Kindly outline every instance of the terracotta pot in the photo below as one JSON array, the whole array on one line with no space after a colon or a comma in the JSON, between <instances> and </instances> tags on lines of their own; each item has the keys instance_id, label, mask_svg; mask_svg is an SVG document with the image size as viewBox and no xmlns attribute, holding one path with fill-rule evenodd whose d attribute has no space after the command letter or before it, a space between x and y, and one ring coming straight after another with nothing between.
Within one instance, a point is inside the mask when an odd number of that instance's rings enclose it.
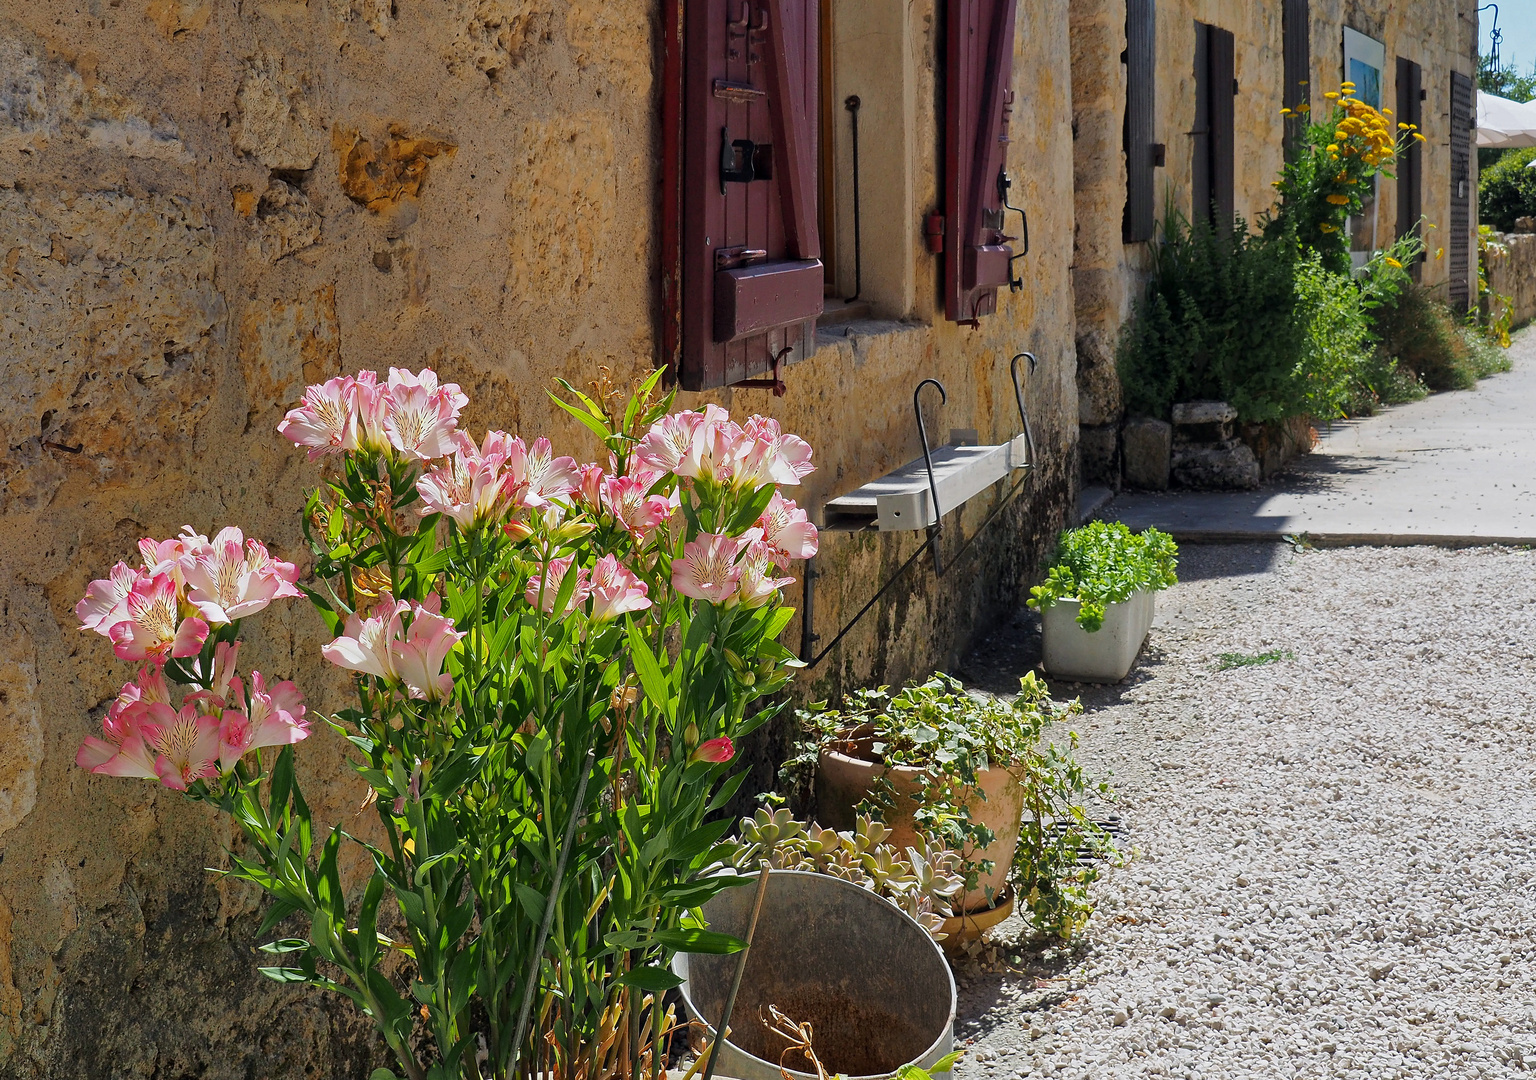
<instances>
[{"instance_id":1,"label":"terracotta pot","mask_svg":"<svg viewBox=\"0 0 1536 1080\"><path fill-rule=\"evenodd\" d=\"M990 908L951 917L944 920L939 930L947 936L941 943L944 948L951 949L980 938L984 931L1000 923L1013 914L1016 905L1011 888Z\"/></svg>"},{"instance_id":2,"label":"terracotta pot","mask_svg":"<svg viewBox=\"0 0 1536 1080\"><path fill-rule=\"evenodd\" d=\"M914 815L919 806L921 769L908 766L888 767L859 754L870 755L870 737L854 735L846 746L848 753L831 750L820 751L816 780L817 820L826 827L847 831L855 826L856 805L873 791L882 772L890 775L898 806L886 817L893 834L886 842L899 850L918 844ZM964 894L962 911L982 910L1002 896L1019 836L1024 798L1023 786L1006 769L980 769L977 780L986 800L974 796L968 806L972 820L986 825L994 834L994 841L978 852L963 852L970 859L990 859L995 863L992 872L981 876L976 888Z\"/></svg>"}]
</instances>

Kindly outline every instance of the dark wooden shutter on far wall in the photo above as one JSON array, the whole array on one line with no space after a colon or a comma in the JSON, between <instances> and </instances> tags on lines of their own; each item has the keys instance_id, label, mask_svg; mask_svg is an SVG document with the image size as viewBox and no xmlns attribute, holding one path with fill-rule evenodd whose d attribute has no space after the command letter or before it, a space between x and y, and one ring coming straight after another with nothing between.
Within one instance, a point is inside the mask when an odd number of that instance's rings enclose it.
<instances>
[{"instance_id":1,"label":"dark wooden shutter on far wall","mask_svg":"<svg viewBox=\"0 0 1536 1080\"><path fill-rule=\"evenodd\" d=\"M1155 0L1126 0L1126 59L1127 93L1123 140L1127 169L1127 196L1123 221L1123 238L1126 243L1151 240L1155 231L1155 171L1156 165L1154 140L1155 94Z\"/></svg>"},{"instance_id":2,"label":"dark wooden shutter on far wall","mask_svg":"<svg viewBox=\"0 0 1536 1080\"><path fill-rule=\"evenodd\" d=\"M1196 220L1204 217L1229 227L1235 214L1234 174L1235 158L1235 38L1231 32L1211 25L1197 23L1195 64L1196 120L1192 133L1192 212Z\"/></svg>"},{"instance_id":3,"label":"dark wooden shutter on far wall","mask_svg":"<svg viewBox=\"0 0 1536 1080\"><path fill-rule=\"evenodd\" d=\"M684 389L699 390L734 384L772 372L776 363L807 359L814 350L815 319L822 309L823 282L816 208L819 7L816 0L666 0L663 120L663 160L663 350Z\"/></svg>"},{"instance_id":4,"label":"dark wooden shutter on far wall","mask_svg":"<svg viewBox=\"0 0 1536 1080\"><path fill-rule=\"evenodd\" d=\"M1409 140L1404 152L1396 163L1397 183L1397 222L1396 235L1400 237L1417 232L1422 212L1422 145L1416 140ZM1419 64L1399 56L1396 62L1396 121L1422 127L1422 106L1421 102L1422 70Z\"/></svg>"},{"instance_id":5,"label":"dark wooden shutter on far wall","mask_svg":"<svg viewBox=\"0 0 1536 1080\"><path fill-rule=\"evenodd\" d=\"M997 287L1010 284L1013 250L1005 233L1004 191L999 182L1005 175L1009 116L1013 105L1012 72L1017 0L948 0L946 64L945 173L945 228L943 262L943 289L947 319L968 324L995 311ZM1019 206L1020 193L1015 187L1009 201Z\"/></svg>"},{"instance_id":6,"label":"dark wooden shutter on far wall","mask_svg":"<svg viewBox=\"0 0 1536 1080\"><path fill-rule=\"evenodd\" d=\"M1473 123L1473 84L1470 78L1457 72L1451 72L1450 146L1450 213L1448 245L1449 271L1448 296L1453 308L1464 313L1471 303L1470 266L1470 246L1472 182L1471 171L1471 138Z\"/></svg>"},{"instance_id":7,"label":"dark wooden shutter on far wall","mask_svg":"<svg viewBox=\"0 0 1536 1080\"><path fill-rule=\"evenodd\" d=\"M1285 149L1287 160L1293 159L1308 120L1301 106L1310 104L1310 0L1285 0L1282 11L1283 77L1282 105L1292 110L1285 123L1286 141Z\"/></svg>"}]
</instances>

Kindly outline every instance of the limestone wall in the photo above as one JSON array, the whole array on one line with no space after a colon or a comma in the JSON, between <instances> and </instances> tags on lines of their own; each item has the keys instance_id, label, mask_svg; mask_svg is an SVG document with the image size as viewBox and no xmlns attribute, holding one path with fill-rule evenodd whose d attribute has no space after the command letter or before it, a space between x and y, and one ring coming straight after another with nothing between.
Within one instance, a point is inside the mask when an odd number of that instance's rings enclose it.
<instances>
[{"instance_id":1,"label":"limestone wall","mask_svg":"<svg viewBox=\"0 0 1536 1080\"><path fill-rule=\"evenodd\" d=\"M296 513L313 472L273 431L304 384L347 369L432 365L471 395L467 425L546 434L583 456L594 447L544 399L555 375L585 384L604 366L626 381L652 366L657 184L657 6L634 0L332 0L33 2L0 15L0 429L0 1077L366 1077L372 1042L348 1006L280 987L254 974L257 897L206 875L231 837L210 814L148 785L85 775L72 757L126 674L99 639L77 632L70 609L85 587L144 536L237 523L302 563ZM895 47L907 50L900 123L908 149L873 204L906 227L874 272L902 321L829 330L816 357L790 369L788 397L746 390L712 395L735 410L770 412L813 443L820 468L803 491L813 507L916 456L910 390L925 375L945 381L950 403L930 414L931 431L970 427L995 440L1018 431L1006 361L1024 348L1042 359L1028 396L1043 465L1026 494L942 581L920 565L799 689L818 695L951 662L979 618L1014 604L1074 495L1078 411L1070 276L1073 173L1068 21L1053 5L1020 5L1010 169L1029 212L1034 253L1020 265L1027 285L977 331L937 322L937 266L915 225L939 203L934 0L914 0ZM918 544L917 535L827 537L817 615L824 642ZM318 662L321 621L296 604L251 625L249 663L297 679L319 709L336 708L344 684ZM328 821L357 814L364 790L342 776L339 741L322 731L299 754L313 803ZM982 498L945 528L956 547L991 508Z\"/></svg>"},{"instance_id":2,"label":"limestone wall","mask_svg":"<svg viewBox=\"0 0 1536 1080\"><path fill-rule=\"evenodd\" d=\"M1485 261L1489 286L1493 292L1511 300L1513 309L1512 326L1522 326L1536 318L1536 234L1497 234L1496 239L1505 249L1503 254L1488 256Z\"/></svg>"}]
</instances>

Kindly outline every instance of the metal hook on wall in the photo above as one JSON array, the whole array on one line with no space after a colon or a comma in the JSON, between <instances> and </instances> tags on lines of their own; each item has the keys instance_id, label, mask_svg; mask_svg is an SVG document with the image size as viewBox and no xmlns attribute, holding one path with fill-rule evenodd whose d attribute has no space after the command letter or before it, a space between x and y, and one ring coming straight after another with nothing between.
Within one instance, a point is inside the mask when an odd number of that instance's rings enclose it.
<instances>
[{"instance_id":1,"label":"metal hook on wall","mask_svg":"<svg viewBox=\"0 0 1536 1080\"><path fill-rule=\"evenodd\" d=\"M1036 461L1036 450L1020 384L1018 372L1018 361L1026 357L1029 361L1029 374L1033 374L1038 364L1038 360L1033 353L1025 351L1015 354L1010 361L1010 374L1028 451L1027 467L1033 469Z\"/></svg>"},{"instance_id":2,"label":"metal hook on wall","mask_svg":"<svg viewBox=\"0 0 1536 1080\"><path fill-rule=\"evenodd\" d=\"M927 530L930 545L932 549L936 575L942 574L937 538L941 530L943 511L939 501L930 445L920 405L920 395L923 388L931 383L941 394L941 404L947 404L947 392L941 382L931 377L921 381L913 391L913 406L922 445L934 516L934 520Z\"/></svg>"}]
</instances>

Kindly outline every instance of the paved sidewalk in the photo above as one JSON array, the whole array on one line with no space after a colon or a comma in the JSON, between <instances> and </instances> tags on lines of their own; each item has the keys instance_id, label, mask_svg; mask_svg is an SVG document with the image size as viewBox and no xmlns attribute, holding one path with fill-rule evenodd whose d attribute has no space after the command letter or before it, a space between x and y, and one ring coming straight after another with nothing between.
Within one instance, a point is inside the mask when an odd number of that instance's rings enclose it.
<instances>
[{"instance_id":1,"label":"paved sidewalk","mask_svg":"<svg viewBox=\"0 0 1536 1080\"><path fill-rule=\"evenodd\" d=\"M1126 493L1115 498L1099 516L1120 520L1138 529L1152 525L1188 542L1265 541L1303 533L1319 544L1536 544L1536 329L1518 333L1510 352L1514 370L1482 380L1474 390L1437 394L1419 402L1389 409L1374 417L1337 423L1324 433L1317 449L1257 491L1237 493Z\"/></svg>"}]
</instances>

